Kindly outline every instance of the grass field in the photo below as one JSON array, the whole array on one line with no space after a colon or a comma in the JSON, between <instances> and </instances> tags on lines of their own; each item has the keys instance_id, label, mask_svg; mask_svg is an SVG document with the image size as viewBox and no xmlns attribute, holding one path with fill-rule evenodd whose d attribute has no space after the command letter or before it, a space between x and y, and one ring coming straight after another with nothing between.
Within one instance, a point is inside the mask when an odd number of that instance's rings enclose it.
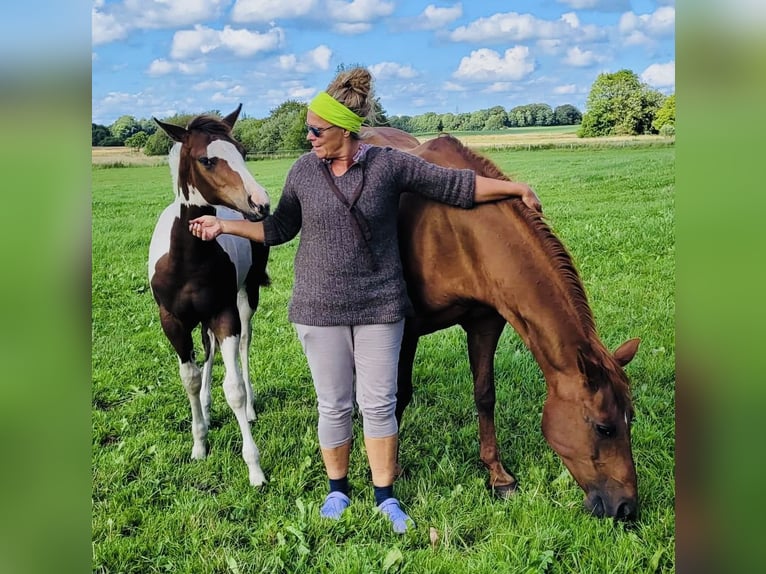
<instances>
[{"instance_id":1,"label":"grass field","mask_svg":"<svg viewBox=\"0 0 766 574\"><path fill-rule=\"evenodd\" d=\"M259 490L249 486L237 426L220 390L221 368L215 368L209 459L192 462L189 406L178 376L176 357L162 334L147 279L146 259L149 240L157 215L173 197L168 166L93 169L92 376L92 532L94 572L272 573L277 572L544 573L617 573L675 571L674 408L674 148L669 145L634 145L625 147L486 151L505 173L532 184L541 198L548 222L570 250L582 276L602 339L611 349L630 337L642 337L640 352L627 369L632 381L636 416L632 437L641 499L640 519L632 528L593 518L582 511L582 493L541 435L539 426L546 385L534 360L509 327L503 335L496 358L498 440L506 467L518 476L522 489L508 501L494 500L485 488L486 474L478 459L477 425L464 337L457 327L422 338L415 365L415 395L403 422L400 452L407 476L396 483L397 493L418 527L400 537L375 512L358 426L350 476L354 499L345 519L331 525L318 518L318 506L327 490L316 438L316 412L310 374L285 311L291 288L295 242L272 249L269 268L272 281L255 316L251 370L259 419L251 426L269 483ZM251 171L276 200L292 159L249 162ZM428 539L431 527L439 534L435 545Z\"/></svg>"}]
</instances>

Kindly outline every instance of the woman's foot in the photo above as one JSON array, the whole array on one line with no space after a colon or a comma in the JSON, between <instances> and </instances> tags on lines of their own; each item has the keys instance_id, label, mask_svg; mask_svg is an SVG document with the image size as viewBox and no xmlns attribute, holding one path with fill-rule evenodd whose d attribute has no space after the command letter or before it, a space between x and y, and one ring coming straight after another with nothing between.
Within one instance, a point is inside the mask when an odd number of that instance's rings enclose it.
<instances>
[{"instance_id":1,"label":"woman's foot","mask_svg":"<svg viewBox=\"0 0 766 574\"><path fill-rule=\"evenodd\" d=\"M350 505L350 500L348 496L339 491L333 491L328 494L320 510L320 516L335 520L339 520L344 510Z\"/></svg>"},{"instance_id":2,"label":"woman's foot","mask_svg":"<svg viewBox=\"0 0 766 574\"><path fill-rule=\"evenodd\" d=\"M400 508L399 501L395 498L388 498L376 507L392 522L393 530L397 533L402 533L406 532L411 522L414 527L414 523L410 517Z\"/></svg>"}]
</instances>

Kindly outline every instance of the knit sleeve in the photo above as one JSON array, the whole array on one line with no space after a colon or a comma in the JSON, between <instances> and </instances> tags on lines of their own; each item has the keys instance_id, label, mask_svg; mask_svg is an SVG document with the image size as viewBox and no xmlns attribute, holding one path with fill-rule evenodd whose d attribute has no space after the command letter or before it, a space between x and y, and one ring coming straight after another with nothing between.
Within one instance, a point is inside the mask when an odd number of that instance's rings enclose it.
<instances>
[{"instance_id":1,"label":"knit sleeve","mask_svg":"<svg viewBox=\"0 0 766 574\"><path fill-rule=\"evenodd\" d=\"M472 169L464 169L448 168L436 165L416 156L395 150L390 150L397 155L391 159L396 163L401 184L405 191L415 192L436 201L463 208L469 208L474 205L476 174Z\"/></svg>"},{"instance_id":2,"label":"knit sleeve","mask_svg":"<svg viewBox=\"0 0 766 574\"><path fill-rule=\"evenodd\" d=\"M266 218L263 222L265 245L273 246L285 243L294 238L300 230L302 218L301 205L297 195L294 183L295 179L293 168L289 173L278 205L274 213Z\"/></svg>"}]
</instances>

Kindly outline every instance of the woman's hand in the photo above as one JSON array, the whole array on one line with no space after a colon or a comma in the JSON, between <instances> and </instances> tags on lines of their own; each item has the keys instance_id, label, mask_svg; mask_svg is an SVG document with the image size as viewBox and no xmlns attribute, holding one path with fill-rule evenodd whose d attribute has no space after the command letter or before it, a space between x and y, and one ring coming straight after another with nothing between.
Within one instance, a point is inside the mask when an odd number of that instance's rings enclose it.
<instances>
[{"instance_id":1,"label":"woman's hand","mask_svg":"<svg viewBox=\"0 0 766 574\"><path fill-rule=\"evenodd\" d=\"M525 184L520 184L525 186L525 189L521 193L521 198L524 204L536 211L542 213L542 206L540 200L531 187Z\"/></svg>"},{"instance_id":2,"label":"woman's hand","mask_svg":"<svg viewBox=\"0 0 766 574\"><path fill-rule=\"evenodd\" d=\"M207 215L194 219L189 222L189 231L195 236L205 241L209 241L214 239L223 232L220 220L214 216L210 215Z\"/></svg>"}]
</instances>

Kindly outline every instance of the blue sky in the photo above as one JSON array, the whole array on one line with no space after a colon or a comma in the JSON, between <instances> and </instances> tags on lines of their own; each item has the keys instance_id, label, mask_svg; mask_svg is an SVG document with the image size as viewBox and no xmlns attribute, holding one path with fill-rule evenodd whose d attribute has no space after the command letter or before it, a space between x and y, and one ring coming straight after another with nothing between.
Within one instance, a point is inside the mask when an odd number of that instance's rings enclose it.
<instances>
[{"instance_id":1,"label":"blue sky","mask_svg":"<svg viewBox=\"0 0 766 574\"><path fill-rule=\"evenodd\" d=\"M243 102L243 114L260 119L288 98L306 102L327 86L339 64L362 64L374 72L376 93L388 115L416 115L431 111L461 113L499 105L507 108L531 103L572 104L584 112L588 92L599 73L631 69L648 85L666 94L675 92L675 0L412 1L406 0L94 0L92 10L92 122L107 125L126 113L139 119L215 110L227 113Z\"/></svg>"}]
</instances>

